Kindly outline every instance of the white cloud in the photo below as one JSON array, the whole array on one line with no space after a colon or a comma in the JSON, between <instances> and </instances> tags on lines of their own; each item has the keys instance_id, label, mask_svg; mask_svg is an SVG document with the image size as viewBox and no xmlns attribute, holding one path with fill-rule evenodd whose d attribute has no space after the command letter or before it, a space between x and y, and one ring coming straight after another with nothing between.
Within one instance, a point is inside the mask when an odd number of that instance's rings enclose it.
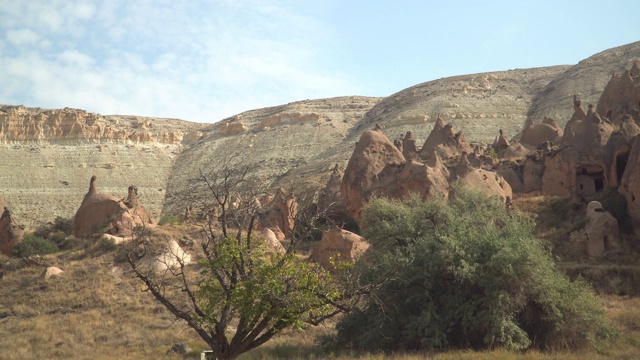
<instances>
[{"instance_id":1,"label":"white cloud","mask_svg":"<svg viewBox=\"0 0 640 360\"><path fill-rule=\"evenodd\" d=\"M11 30L7 31L6 36L7 40L13 44L20 46L37 42L41 38L38 34L32 30L28 29L21 29L17 30Z\"/></svg>"},{"instance_id":2,"label":"white cloud","mask_svg":"<svg viewBox=\"0 0 640 360\"><path fill-rule=\"evenodd\" d=\"M4 80L0 95L0 103L21 103L28 106L81 108L105 114L127 114L183 118L187 120L212 122L253 108L271 106L302 99L352 94L357 93L354 86L338 74L324 74L322 51L316 45L330 42L331 30L312 18L297 15L275 2L120 1L114 0L103 2L30 0L27 4L8 6L0 4L0 31L6 30L9 50L0 53L0 75ZM4 20L3 11L26 21L19 29ZM18 46L21 42L38 44L38 52Z\"/></svg>"},{"instance_id":3,"label":"white cloud","mask_svg":"<svg viewBox=\"0 0 640 360\"><path fill-rule=\"evenodd\" d=\"M94 62L93 58L76 50L64 50L58 57L62 62L71 66L83 68L89 68Z\"/></svg>"}]
</instances>

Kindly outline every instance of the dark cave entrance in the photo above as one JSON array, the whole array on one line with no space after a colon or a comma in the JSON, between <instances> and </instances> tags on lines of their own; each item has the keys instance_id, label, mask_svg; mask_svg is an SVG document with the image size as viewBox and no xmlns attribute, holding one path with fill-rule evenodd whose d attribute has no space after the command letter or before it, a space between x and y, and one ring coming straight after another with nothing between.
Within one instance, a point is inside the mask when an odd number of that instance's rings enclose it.
<instances>
[{"instance_id":1,"label":"dark cave entrance","mask_svg":"<svg viewBox=\"0 0 640 360\"><path fill-rule=\"evenodd\" d=\"M615 160L616 170L617 185L620 185L629 157L629 152L625 152L617 155Z\"/></svg>"},{"instance_id":2,"label":"dark cave entrance","mask_svg":"<svg viewBox=\"0 0 640 360\"><path fill-rule=\"evenodd\" d=\"M605 184L604 170L601 166L595 165L582 165L577 168L576 175L576 190L578 194L587 196L595 194L601 191L605 188Z\"/></svg>"}]
</instances>

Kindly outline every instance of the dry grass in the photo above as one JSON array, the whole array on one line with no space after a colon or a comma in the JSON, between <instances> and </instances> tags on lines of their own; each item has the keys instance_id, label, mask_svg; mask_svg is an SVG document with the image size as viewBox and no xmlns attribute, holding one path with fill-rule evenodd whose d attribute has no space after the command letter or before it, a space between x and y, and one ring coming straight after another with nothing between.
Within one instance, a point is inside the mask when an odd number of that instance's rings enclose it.
<instances>
[{"instance_id":1,"label":"dry grass","mask_svg":"<svg viewBox=\"0 0 640 360\"><path fill-rule=\"evenodd\" d=\"M107 251L97 243L79 250L60 253L45 259L46 265L56 265L65 271L62 275L45 280L43 276L44 266L20 267L17 260L0 257L4 277L0 278L0 359L182 359L179 355L167 352L174 343L187 343L193 350L186 358L199 359L199 352L206 347L199 337L181 322L176 322L173 317L146 292L140 282L127 271L127 265L121 262L121 250ZM391 359L403 360L420 359L640 359L640 347L640 298L601 295L608 319L620 330L621 336L606 352L566 353L549 353L533 352L517 353L500 350L475 352L461 351L427 354L365 354L319 346L318 339L334 336L335 320L317 327L310 327L302 331L291 329L285 331L263 346L243 355L240 359L360 359L364 360ZM158 227L152 231L156 240L179 239L185 234L194 239L197 229L186 225ZM612 272L608 265L575 263L575 266L591 267L592 271ZM531 199L530 205L543 204L542 200Z\"/></svg>"}]
</instances>

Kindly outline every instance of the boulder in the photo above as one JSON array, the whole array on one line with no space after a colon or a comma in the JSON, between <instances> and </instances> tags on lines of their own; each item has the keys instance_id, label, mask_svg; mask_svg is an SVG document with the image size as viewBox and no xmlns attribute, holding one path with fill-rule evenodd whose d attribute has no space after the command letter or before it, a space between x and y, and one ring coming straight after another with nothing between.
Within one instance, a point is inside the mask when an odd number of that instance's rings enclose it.
<instances>
[{"instance_id":1,"label":"boulder","mask_svg":"<svg viewBox=\"0 0 640 360\"><path fill-rule=\"evenodd\" d=\"M150 216L142 204L138 196L136 186L130 186L128 190L128 195L126 199L120 199L112 195L100 193L97 188L96 180L96 176L92 176L89 189L76 213L74 220L74 236L78 238L86 237L101 232L123 238L132 236L134 232L134 228L139 225L152 225L153 223Z\"/></svg>"},{"instance_id":2,"label":"boulder","mask_svg":"<svg viewBox=\"0 0 640 360\"><path fill-rule=\"evenodd\" d=\"M336 226L324 233L320 242L311 255L312 260L319 263L326 269L333 270L334 266L332 263L332 259L335 261L353 261L358 258L369 248L370 244L362 237L349 231L340 229Z\"/></svg>"},{"instance_id":3,"label":"boulder","mask_svg":"<svg viewBox=\"0 0 640 360\"><path fill-rule=\"evenodd\" d=\"M585 244L587 255L591 257L599 257L612 250L618 249L620 245L620 234L617 220L609 213L605 211L600 203L596 201L591 201L587 206L587 218L588 222L584 228L574 232L570 235L570 239Z\"/></svg>"},{"instance_id":4,"label":"boulder","mask_svg":"<svg viewBox=\"0 0 640 360\"><path fill-rule=\"evenodd\" d=\"M273 231L268 228L262 229L262 235L267 245L268 250L271 251L276 252L283 255L286 251L284 247Z\"/></svg>"},{"instance_id":5,"label":"boulder","mask_svg":"<svg viewBox=\"0 0 640 360\"><path fill-rule=\"evenodd\" d=\"M46 280L53 276L57 276L63 273L64 271L56 267L50 266L52 267L49 267L43 272L42 277Z\"/></svg>"},{"instance_id":6,"label":"boulder","mask_svg":"<svg viewBox=\"0 0 640 360\"><path fill-rule=\"evenodd\" d=\"M146 271L152 271L157 273L179 268L182 264L186 265L190 263L191 259L190 255L183 251L182 249L175 240L170 240L162 251L158 254L150 258L144 258L141 262L140 266Z\"/></svg>"}]
</instances>

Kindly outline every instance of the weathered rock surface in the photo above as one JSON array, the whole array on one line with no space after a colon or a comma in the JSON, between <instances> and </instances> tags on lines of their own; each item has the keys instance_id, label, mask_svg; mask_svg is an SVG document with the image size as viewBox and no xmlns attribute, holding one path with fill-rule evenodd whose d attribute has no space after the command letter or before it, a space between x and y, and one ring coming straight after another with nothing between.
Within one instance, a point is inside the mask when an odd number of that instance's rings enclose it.
<instances>
[{"instance_id":1,"label":"weathered rock surface","mask_svg":"<svg viewBox=\"0 0 640 360\"><path fill-rule=\"evenodd\" d=\"M14 247L23 240L23 231L12 216L10 211L2 197L0 197L0 208L2 212L0 216L0 252L10 256Z\"/></svg>"},{"instance_id":2,"label":"weathered rock surface","mask_svg":"<svg viewBox=\"0 0 640 360\"><path fill-rule=\"evenodd\" d=\"M47 280L53 276L58 276L64 272L64 271L57 267L51 266L50 266L43 272L42 277L46 280Z\"/></svg>"},{"instance_id":3,"label":"weathered rock surface","mask_svg":"<svg viewBox=\"0 0 640 360\"><path fill-rule=\"evenodd\" d=\"M311 256L312 260L322 265L325 269L334 270L334 264L344 261L353 261L360 257L369 248L370 244L362 237L346 230L341 229L337 227L333 228L323 233L322 239L317 247L315 247Z\"/></svg>"},{"instance_id":4,"label":"weathered rock surface","mask_svg":"<svg viewBox=\"0 0 640 360\"><path fill-rule=\"evenodd\" d=\"M319 195L318 204L318 210L324 217L335 220L348 218L350 215L342 200L341 189L342 180L344 173L337 164L332 170L331 175L326 185Z\"/></svg>"},{"instance_id":5,"label":"weathered rock surface","mask_svg":"<svg viewBox=\"0 0 640 360\"><path fill-rule=\"evenodd\" d=\"M169 240L165 247L156 255L149 258L144 258L141 260L139 265L143 271L148 271L160 273L173 269L179 268L181 264L188 265L191 261L191 256L183 250L175 240Z\"/></svg>"},{"instance_id":6,"label":"weathered rock surface","mask_svg":"<svg viewBox=\"0 0 640 360\"><path fill-rule=\"evenodd\" d=\"M455 169L455 177L457 182L465 186L479 191L489 196L499 198L506 203L511 201L513 197L512 189L508 182L501 176L495 172L489 171L479 168L473 167L470 163L465 153L461 157L459 162Z\"/></svg>"},{"instance_id":7,"label":"weathered rock surface","mask_svg":"<svg viewBox=\"0 0 640 360\"><path fill-rule=\"evenodd\" d=\"M565 105L570 104L574 95L578 94L584 104L597 104L606 85L612 77L612 72L619 74L630 68L634 61L640 57L640 42L637 42L606 50L589 57L570 67L546 84L542 90L534 96L527 118L542 119L549 117L557 120L560 126L564 126L572 114L571 109ZM606 115L606 112L600 114Z\"/></svg>"},{"instance_id":8,"label":"weathered rock surface","mask_svg":"<svg viewBox=\"0 0 640 360\"><path fill-rule=\"evenodd\" d=\"M193 137L192 133L197 132L203 126L198 124L191 124L177 120L160 119L139 117L107 116L87 112L83 110L70 108L50 110L20 106L0 106L0 142L7 142L11 143L23 141L40 142L74 143L83 141L148 142L167 144L180 144ZM182 122L182 127L176 127L172 122Z\"/></svg>"},{"instance_id":9,"label":"weathered rock surface","mask_svg":"<svg viewBox=\"0 0 640 360\"><path fill-rule=\"evenodd\" d=\"M128 190L128 195L126 199L121 199L109 194L99 192L96 183L96 176L92 176L89 189L82 202L74 218L73 226L74 230L74 237L79 238L87 237L100 232L105 233L119 237L129 237L134 235L134 228L139 225L147 226L153 223L148 213L142 204L138 196L136 187L130 186Z\"/></svg>"},{"instance_id":10,"label":"weathered rock surface","mask_svg":"<svg viewBox=\"0 0 640 360\"><path fill-rule=\"evenodd\" d=\"M371 194L372 188L378 179L378 174L382 172L387 166L400 166L406 162L403 155L385 135L378 127L374 130L368 130L364 132L356 144L355 148L346 168L341 187L341 193L345 206L350 212L353 218L357 221L361 221L361 213L368 198Z\"/></svg>"},{"instance_id":11,"label":"weathered rock surface","mask_svg":"<svg viewBox=\"0 0 640 360\"><path fill-rule=\"evenodd\" d=\"M584 243L587 255L591 257L600 257L606 252L619 248L620 237L620 233L617 220L608 212L605 211L600 203L596 201L591 201L587 206L587 217L588 221L585 228L576 231L571 234L571 240L574 241Z\"/></svg>"},{"instance_id":12,"label":"weathered rock surface","mask_svg":"<svg viewBox=\"0 0 640 360\"><path fill-rule=\"evenodd\" d=\"M520 139L520 143L536 147L540 144L548 141L551 142L557 142L563 137L563 131L555 120L550 118L546 118L540 123L536 123L531 119L527 120Z\"/></svg>"},{"instance_id":13,"label":"weathered rock surface","mask_svg":"<svg viewBox=\"0 0 640 360\"><path fill-rule=\"evenodd\" d=\"M630 152L624 173L621 180L621 184L619 188L620 193L624 195L627 202L628 212L633 221L635 231L640 234L640 141L636 140Z\"/></svg>"},{"instance_id":14,"label":"weathered rock surface","mask_svg":"<svg viewBox=\"0 0 640 360\"><path fill-rule=\"evenodd\" d=\"M265 229L269 229L281 240L292 237L298 210L298 204L293 194L288 193L282 188L278 188L275 194L265 206L266 213L260 223L260 228Z\"/></svg>"},{"instance_id":15,"label":"weathered rock surface","mask_svg":"<svg viewBox=\"0 0 640 360\"><path fill-rule=\"evenodd\" d=\"M29 228L53 220L56 216L73 217L78 199L85 191L85 179L93 174L105 179L112 179L106 192L115 193L135 182L150 213L156 220L162 214L183 215L188 203L178 195L187 190L187 180L197 177L200 170L214 171L221 167L220 159L228 159L235 154L244 154L242 163L249 168L248 176L273 188L296 184L318 189L325 185L335 164L345 167L353 150L353 143L367 130L378 124L393 138L410 131L414 144L424 144L438 116L464 134L468 142L493 142L497 129L503 129L506 134L517 134L528 117L536 122L549 118L556 119L562 127L572 115L569 105L574 94L579 94L584 104L596 104L613 71L622 75L640 55L640 42L601 52L573 66L559 66L456 76L422 83L400 91L386 98L350 97L300 101L284 105L248 111L211 125L197 124L176 120L121 116L104 116L73 109L47 110L8 106L0 108L0 188L16 216Z\"/></svg>"}]
</instances>

